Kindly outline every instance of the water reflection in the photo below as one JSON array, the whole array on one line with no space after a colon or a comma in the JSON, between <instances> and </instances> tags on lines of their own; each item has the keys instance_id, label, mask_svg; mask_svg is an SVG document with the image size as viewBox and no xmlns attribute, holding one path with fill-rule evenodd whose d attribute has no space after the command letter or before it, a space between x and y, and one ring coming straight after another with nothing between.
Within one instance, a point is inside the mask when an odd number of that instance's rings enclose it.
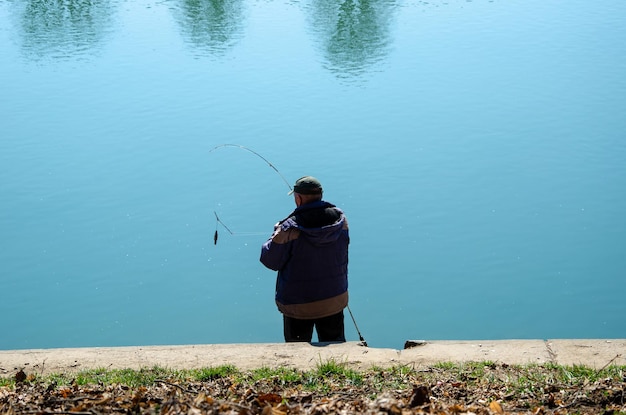
<instances>
[{"instance_id":1,"label":"water reflection","mask_svg":"<svg viewBox=\"0 0 626 415\"><path fill-rule=\"evenodd\" d=\"M341 78L354 79L365 73L375 70L385 58L390 46L390 28L397 0L309 0L304 8L312 31L312 39L319 47L323 56L324 66ZM10 3L16 15L21 34L21 46L26 55L33 59L53 58L58 59L75 58L91 54L103 45L107 34L112 30L114 9L119 5L120 0L12 0ZM181 35L192 48L193 53L203 56L222 56L243 37L245 26L245 0L166 0L162 3L170 8L178 24Z\"/></svg>"},{"instance_id":2,"label":"water reflection","mask_svg":"<svg viewBox=\"0 0 626 415\"><path fill-rule=\"evenodd\" d=\"M311 14L313 29L317 37L326 61L325 66L341 78L354 78L374 69L376 65L382 62L388 52L390 43L390 25L396 5L395 1L377 0L314 0L309 7Z\"/></svg>"},{"instance_id":3,"label":"water reflection","mask_svg":"<svg viewBox=\"0 0 626 415\"><path fill-rule=\"evenodd\" d=\"M173 9L180 26L182 34L186 41L194 47L194 51L204 55L212 55L221 56L241 38L243 30L243 11L242 0L179 0Z\"/></svg>"},{"instance_id":4,"label":"water reflection","mask_svg":"<svg viewBox=\"0 0 626 415\"><path fill-rule=\"evenodd\" d=\"M111 23L112 8L108 0L27 0L12 2L18 9L20 25L23 33L22 40L22 48L29 57L36 58L73 58L93 52L94 48L102 43L105 34Z\"/></svg>"}]
</instances>

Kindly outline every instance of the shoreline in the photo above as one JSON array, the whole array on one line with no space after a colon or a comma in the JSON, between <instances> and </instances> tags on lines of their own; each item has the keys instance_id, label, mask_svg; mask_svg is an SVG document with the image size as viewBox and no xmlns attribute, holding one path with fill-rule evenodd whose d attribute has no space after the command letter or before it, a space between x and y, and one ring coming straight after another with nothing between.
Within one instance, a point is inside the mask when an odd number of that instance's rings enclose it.
<instances>
[{"instance_id":1,"label":"shoreline","mask_svg":"<svg viewBox=\"0 0 626 415\"><path fill-rule=\"evenodd\" d=\"M306 370L316 367L319 363L332 360L358 370L365 370L374 367L389 367L403 365L425 367L444 362L490 361L512 365L539 364L551 363L568 366L581 365L597 369L610 365L626 366L626 339L556 339L552 340L418 340L410 341L414 346L403 350L366 347L354 342L328 344L324 343L270 343L104 347L13 350L0 350L0 377L12 376L20 370L29 373L44 375L55 373L72 373L93 369L140 369L158 366L170 369L195 369L231 365L241 370L250 370L264 367L275 368L282 367Z\"/></svg>"}]
</instances>

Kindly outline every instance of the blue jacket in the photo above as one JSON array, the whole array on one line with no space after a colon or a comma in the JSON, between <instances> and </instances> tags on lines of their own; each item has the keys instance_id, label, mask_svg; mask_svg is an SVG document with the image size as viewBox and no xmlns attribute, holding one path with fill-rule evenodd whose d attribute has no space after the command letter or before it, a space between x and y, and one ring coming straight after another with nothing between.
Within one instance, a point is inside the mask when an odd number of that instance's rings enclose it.
<instances>
[{"instance_id":1,"label":"blue jacket","mask_svg":"<svg viewBox=\"0 0 626 415\"><path fill-rule=\"evenodd\" d=\"M276 287L276 302L280 311L289 317L309 319L324 317L338 313L348 304L348 255L349 233L347 220L342 210L325 201L316 201L298 207L291 215L277 226L273 235L263 244L260 260L267 268L278 271Z\"/></svg>"}]
</instances>

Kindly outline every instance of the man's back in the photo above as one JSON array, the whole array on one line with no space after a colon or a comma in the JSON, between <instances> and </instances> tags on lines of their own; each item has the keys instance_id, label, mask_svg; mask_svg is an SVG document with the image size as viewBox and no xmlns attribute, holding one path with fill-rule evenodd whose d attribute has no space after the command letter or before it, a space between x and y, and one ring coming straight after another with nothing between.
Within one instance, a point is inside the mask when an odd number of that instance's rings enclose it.
<instances>
[{"instance_id":1,"label":"man's back","mask_svg":"<svg viewBox=\"0 0 626 415\"><path fill-rule=\"evenodd\" d=\"M268 268L278 271L275 298L278 309L284 315L285 325L285 337L287 341L310 341L309 330L315 325L321 342L321 332L327 334L330 341L345 341L343 333L343 309L348 305L348 247L350 240L347 220L342 210L331 204L322 200L322 190L317 179L306 176L296 181L294 197L297 207L287 218L276 225L274 234L263 244L260 260ZM297 187L303 179L313 188ZM297 191L310 192L301 194Z\"/></svg>"}]
</instances>

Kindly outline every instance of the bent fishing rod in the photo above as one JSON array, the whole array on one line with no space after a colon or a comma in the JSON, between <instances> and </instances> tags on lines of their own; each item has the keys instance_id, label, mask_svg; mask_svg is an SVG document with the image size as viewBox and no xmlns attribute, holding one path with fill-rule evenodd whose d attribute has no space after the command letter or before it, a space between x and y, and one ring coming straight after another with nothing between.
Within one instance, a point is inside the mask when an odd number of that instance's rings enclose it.
<instances>
[{"instance_id":1,"label":"bent fishing rod","mask_svg":"<svg viewBox=\"0 0 626 415\"><path fill-rule=\"evenodd\" d=\"M221 148L228 147L232 147L241 149L249 152L257 156L267 163L281 178L285 183L289 189L289 192L293 190L290 184L275 166L267 159L257 152L245 146L237 144L223 144L216 146L209 150L209 153Z\"/></svg>"},{"instance_id":2,"label":"bent fishing rod","mask_svg":"<svg viewBox=\"0 0 626 415\"><path fill-rule=\"evenodd\" d=\"M216 146L210 149L209 153L221 148L230 147L236 148L247 151L255 155L261 159L280 176L283 181L287 186L290 192L293 190L291 186L287 180L273 164L259 153L245 146L238 144L227 144L229 143ZM359 345L367 347L367 343L361 333L349 305L346 305L347 308L355 327L360 340ZM214 244L217 244L218 236L218 231L217 227L220 223L231 235L235 235L220 219L214 210L214 214L216 218L216 229L214 235Z\"/></svg>"}]
</instances>

